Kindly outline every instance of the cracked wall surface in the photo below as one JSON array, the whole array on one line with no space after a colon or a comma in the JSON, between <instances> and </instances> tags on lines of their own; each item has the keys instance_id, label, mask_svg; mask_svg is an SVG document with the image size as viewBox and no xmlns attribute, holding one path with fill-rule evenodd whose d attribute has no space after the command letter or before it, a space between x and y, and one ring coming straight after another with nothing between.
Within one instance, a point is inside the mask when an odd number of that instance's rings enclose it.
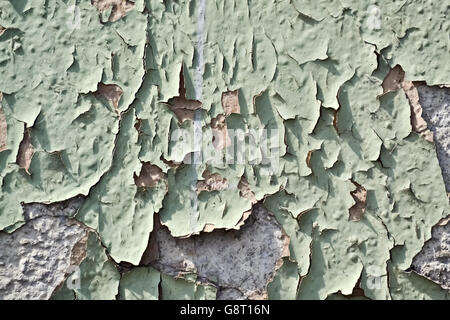
<instances>
[{"instance_id":1,"label":"cracked wall surface","mask_svg":"<svg viewBox=\"0 0 450 320\"><path fill-rule=\"evenodd\" d=\"M0 299L240 299L449 299L448 241L449 191L449 88L448 3L425 0L355 1L250 1L68 0L30 1L1 1L0 7Z\"/></svg>"}]
</instances>

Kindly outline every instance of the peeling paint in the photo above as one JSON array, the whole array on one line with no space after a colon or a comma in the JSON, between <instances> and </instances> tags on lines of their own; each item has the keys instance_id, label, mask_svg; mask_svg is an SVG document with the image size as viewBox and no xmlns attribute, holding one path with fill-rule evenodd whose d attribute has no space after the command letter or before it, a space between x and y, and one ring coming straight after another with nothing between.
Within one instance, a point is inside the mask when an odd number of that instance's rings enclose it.
<instances>
[{"instance_id":1,"label":"peeling paint","mask_svg":"<svg viewBox=\"0 0 450 320\"><path fill-rule=\"evenodd\" d=\"M431 228L449 214L449 202L420 95L420 86L449 84L447 4L427 1L385 1L375 4L351 0L329 1L236 1L232 7L225 1L93 0L84 2L49 0L44 3L33 1L3 1L0 6L0 229L13 235L27 225L21 204L60 202L81 195L85 199L73 218L89 229L89 237L77 243L71 252L72 262L81 268L81 288L68 289L64 282L52 297L56 299L213 299L227 297L254 299L314 299L367 298L373 299L448 298L448 293L430 280L408 270L425 243L431 238ZM225 250L235 250L234 246L270 251L258 262L245 260L249 268L231 277L231 271L204 267L212 257L221 260ZM259 241L249 245L247 237L260 227ZM183 252L183 265L173 256L175 251Z\"/></svg>"}]
</instances>

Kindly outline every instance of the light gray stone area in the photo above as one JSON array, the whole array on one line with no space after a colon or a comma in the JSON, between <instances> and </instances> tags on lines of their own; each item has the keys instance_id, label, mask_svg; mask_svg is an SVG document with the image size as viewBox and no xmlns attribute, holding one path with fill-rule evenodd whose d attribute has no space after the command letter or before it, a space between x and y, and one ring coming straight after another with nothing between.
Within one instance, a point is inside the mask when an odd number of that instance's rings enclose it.
<instances>
[{"instance_id":1,"label":"light gray stone area","mask_svg":"<svg viewBox=\"0 0 450 320\"><path fill-rule=\"evenodd\" d=\"M287 244L287 239L280 226L272 215L261 206L257 205L243 227L239 230L215 230L210 233L204 233L184 239L174 239L170 234L167 228L163 227L158 230L156 237L159 249L159 257L153 267L165 273L172 275L194 272L198 274L198 280L215 284L219 289L218 299L227 299L260 298L264 297L268 282L272 279L278 261L282 258L283 250Z\"/></svg>"},{"instance_id":2,"label":"light gray stone area","mask_svg":"<svg viewBox=\"0 0 450 320\"><path fill-rule=\"evenodd\" d=\"M447 221L435 226L432 231L433 238L427 242L420 253L413 259L412 269L421 275L441 285L445 289L450 289L450 217Z\"/></svg>"},{"instance_id":3,"label":"light gray stone area","mask_svg":"<svg viewBox=\"0 0 450 320\"><path fill-rule=\"evenodd\" d=\"M57 217L73 217L84 201L84 197L80 196L64 201L50 204L38 203L32 203L23 205L24 215L26 221L32 220L42 216Z\"/></svg>"},{"instance_id":4,"label":"light gray stone area","mask_svg":"<svg viewBox=\"0 0 450 320\"><path fill-rule=\"evenodd\" d=\"M49 205L37 204L24 205L24 213L27 223L10 234L0 231L0 300L7 299L49 299L54 290L65 278L71 264L73 249L80 241L86 237L86 229L70 217L75 211L81 200L77 198L67 202Z\"/></svg>"},{"instance_id":5,"label":"light gray stone area","mask_svg":"<svg viewBox=\"0 0 450 320\"><path fill-rule=\"evenodd\" d=\"M422 116L428 124L428 128L434 133L434 140L436 147L438 159L442 170L447 192L450 192L450 88L435 86L427 86L423 84L419 84L417 87L419 95L419 99L423 110Z\"/></svg>"},{"instance_id":6,"label":"light gray stone area","mask_svg":"<svg viewBox=\"0 0 450 320\"><path fill-rule=\"evenodd\" d=\"M423 110L422 116L427 123L428 127L433 133L438 158L441 168L447 192L450 192L450 88L435 86L427 86L424 84L417 84L420 102ZM435 226L432 231L432 238L424 246L420 253L415 257L412 265L412 269L419 274L439 284L446 289L450 289L450 223L448 219Z\"/></svg>"}]
</instances>

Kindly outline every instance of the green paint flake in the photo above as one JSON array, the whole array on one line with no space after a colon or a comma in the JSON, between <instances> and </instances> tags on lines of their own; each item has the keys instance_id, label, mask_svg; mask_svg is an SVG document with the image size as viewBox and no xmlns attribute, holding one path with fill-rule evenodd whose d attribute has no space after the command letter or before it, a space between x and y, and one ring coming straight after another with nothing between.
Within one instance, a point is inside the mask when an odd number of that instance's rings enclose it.
<instances>
[{"instance_id":1,"label":"green paint flake","mask_svg":"<svg viewBox=\"0 0 450 320\"><path fill-rule=\"evenodd\" d=\"M198 284L193 280L189 280L184 278L174 277L165 274L161 274L161 294L163 300L215 300L216 298L217 289L211 285L206 285Z\"/></svg>"},{"instance_id":2,"label":"green paint flake","mask_svg":"<svg viewBox=\"0 0 450 320\"><path fill-rule=\"evenodd\" d=\"M239 189L232 188L221 191L202 191L197 194L192 185L192 167L184 166L177 169L171 169L168 173L168 184L178 187L170 189L164 200L160 213L161 222L169 228L173 236L177 237L189 235L193 233L197 233L203 230L206 224L210 224L215 226L215 228L222 228L231 229L235 227L241 219L244 212L250 210L251 204L249 200L244 198L239 195ZM230 184L237 186L239 179L229 179L240 176L232 173L230 177L227 178Z\"/></svg>"},{"instance_id":3,"label":"green paint flake","mask_svg":"<svg viewBox=\"0 0 450 320\"><path fill-rule=\"evenodd\" d=\"M125 300L157 300L159 296L159 291L158 287L160 282L161 275L158 271L150 267L139 267L132 270L123 274L120 281L119 292L120 299Z\"/></svg>"},{"instance_id":4,"label":"green paint flake","mask_svg":"<svg viewBox=\"0 0 450 320\"><path fill-rule=\"evenodd\" d=\"M289 259L285 258L282 265L276 274L273 280L269 283L267 288L268 294L268 298L271 300L295 300L297 295L297 291L299 280L299 275L296 263L289 261Z\"/></svg>"},{"instance_id":5,"label":"green paint flake","mask_svg":"<svg viewBox=\"0 0 450 320\"><path fill-rule=\"evenodd\" d=\"M135 115L133 110L129 110L123 116L117 140L112 166L99 183L92 188L88 199L79 210L77 218L89 226L97 229L112 258L117 262L124 261L138 265L148 243L149 234L153 227L153 213L158 212L162 205L162 201L166 192L166 186L162 180L156 187L143 188L135 185L134 174L139 174L141 167L141 163L138 158L140 148L138 144L138 133L134 126Z\"/></svg>"},{"instance_id":6,"label":"green paint flake","mask_svg":"<svg viewBox=\"0 0 450 320\"><path fill-rule=\"evenodd\" d=\"M437 284L411 271L407 272L402 269L401 265L395 259L388 264L390 288L392 299L397 300L449 300L450 298L449 291L443 289ZM401 251L403 250L401 246L396 246L392 251L393 256L402 255Z\"/></svg>"},{"instance_id":7,"label":"green paint flake","mask_svg":"<svg viewBox=\"0 0 450 320\"><path fill-rule=\"evenodd\" d=\"M122 111L133 101L144 73L142 59L144 54L146 18L142 13L129 13L133 23L121 21L114 23L114 32L100 22L95 8L88 1L77 5L81 20L80 24L72 25L67 12L70 5L58 0L39 5L24 0L23 12L6 0L0 6L0 24L8 29L0 36L0 54L2 58L0 88L3 95L2 107L7 115L11 140L7 150L0 155L2 188L0 200L0 229L23 219L20 203L61 201L82 194L87 195L91 187L96 184L111 166L115 135L118 130L118 119L113 107L99 102L90 92L96 91L98 82L112 82L119 85L124 91L118 107ZM20 141L18 137L25 124L31 128L31 142L35 151L28 174L13 165ZM18 198L17 189L22 189Z\"/></svg>"}]
</instances>

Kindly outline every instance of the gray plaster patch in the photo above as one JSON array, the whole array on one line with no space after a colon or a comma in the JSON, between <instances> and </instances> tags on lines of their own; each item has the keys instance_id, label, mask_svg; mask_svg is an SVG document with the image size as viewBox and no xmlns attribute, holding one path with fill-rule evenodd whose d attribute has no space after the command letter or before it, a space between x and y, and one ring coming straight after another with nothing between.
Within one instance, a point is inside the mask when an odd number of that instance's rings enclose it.
<instances>
[{"instance_id":1,"label":"gray plaster patch","mask_svg":"<svg viewBox=\"0 0 450 320\"><path fill-rule=\"evenodd\" d=\"M25 219L26 221L34 219L38 217L45 216L53 216L55 217L60 216L73 217L84 201L84 197L80 196L72 198L66 201L58 202L50 204L36 203L32 203L23 205Z\"/></svg>"},{"instance_id":2,"label":"gray plaster patch","mask_svg":"<svg viewBox=\"0 0 450 320\"><path fill-rule=\"evenodd\" d=\"M447 192L450 192L450 88L435 86L428 86L424 84L417 84L420 102L423 110L422 116L427 123L428 127L433 133L438 158L445 183ZM443 225L436 225L432 231L432 238L426 243L421 251L414 259L412 265L412 269L421 275L441 285L443 288L450 289L450 222Z\"/></svg>"},{"instance_id":3,"label":"gray plaster patch","mask_svg":"<svg viewBox=\"0 0 450 320\"><path fill-rule=\"evenodd\" d=\"M442 170L447 192L450 192L450 88L435 86L427 86L420 83L417 87L419 94L420 103L423 109L423 117L427 123L429 128L434 134L434 140L436 147L438 159Z\"/></svg>"},{"instance_id":4,"label":"gray plaster patch","mask_svg":"<svg viewBox=\"0 0 450 320\"><path fill-rule=\"evenodd\" d=\"M420 253L414 258L412 266L414 271L441 285L445 289L450 289L450 223L448 222L444 225L437 225L433 228L432 235L432 239L427 242Z\"/></svg>"},{"instance_id":5,"label":"gray plaster patch","mask_svg":"<svg viewBox=\"0 0 450 320\"><path fill-rule=\"evenodd\" d=\"M85 230L81 225L66 217L58 217L42 216L28 222L23 226L11 234L0 232L0 299L49 299L53 291L64 279L70 264L70 260L73 247L85 236Z\"/></svg>"},{"instance_id":6,"label":"gray plaster patch","mask_svg":"<svg viewBox=\"0 0 450 320\"><path fill-rule=\"evenodd\" d=\"M86 229L72 218L83 199L78 197L67 201L50 205L40 204L28 204L24 205L25 224L11 234L0 232L0 299L49 299L55 288L64 280L71 261L72 249L86 234Z\"/></svg>"},{"instance_id":7,"label":"gray plaster patch","mask_svg":"<svg viewBox=\"0 0 450 320\"><path fill-rule=\"evenodd\" d=\"M264 296L267 284L272 279L278 260L282 257L286 239L280 226L272 215L261 206L256 206L251 215L240 230L215 230L210 233L203 233L183 239L174 239L165 226L159 229L156 236L159 249L159 257L153 266L163 272L172 275L193 272L198 273L198 280L215 284L219 290L218 298L224 299L247 298Z\"/></svg>"}]
</instances>

